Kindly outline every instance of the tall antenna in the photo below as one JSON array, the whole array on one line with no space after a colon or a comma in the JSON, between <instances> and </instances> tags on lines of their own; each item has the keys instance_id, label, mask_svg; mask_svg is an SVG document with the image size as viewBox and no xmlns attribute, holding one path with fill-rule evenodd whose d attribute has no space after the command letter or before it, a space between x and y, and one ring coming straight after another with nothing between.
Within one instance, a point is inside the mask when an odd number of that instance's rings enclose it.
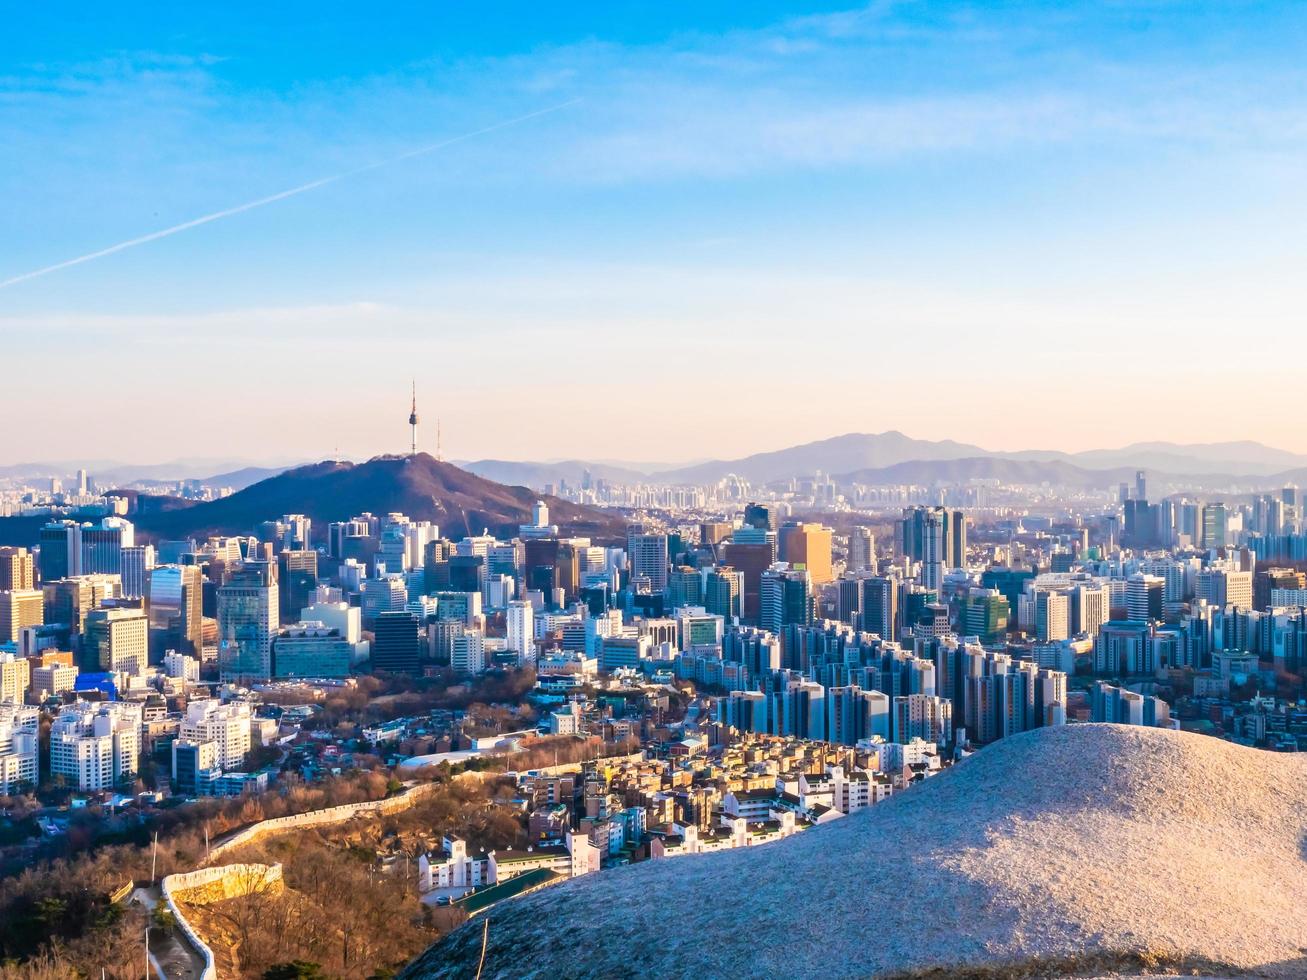
<instances>
[{"instance_id":1,"label":"tall antenna","mask_svg":"<svg viewBox=\"0 0 1307 980\"><path fill-rule=\"evenodd\" d=\"M415 377L412 383L412 396L411 413L408 420L411 427L411 454L416 455L416 436L418 421L419 421L416 409L416 400Z\"/></svg>"},{"instance_id":2,"label":"tall antenna","mask_svg":"<svg viewBox=\"0 0 1307 980\"><path fill-rule=\"evenodd\" d=\"M437 433L436 456L437 461L443 461L442 446L442 442L441 421L439 417L437 419Z\"/></svg>"}]
</instances>

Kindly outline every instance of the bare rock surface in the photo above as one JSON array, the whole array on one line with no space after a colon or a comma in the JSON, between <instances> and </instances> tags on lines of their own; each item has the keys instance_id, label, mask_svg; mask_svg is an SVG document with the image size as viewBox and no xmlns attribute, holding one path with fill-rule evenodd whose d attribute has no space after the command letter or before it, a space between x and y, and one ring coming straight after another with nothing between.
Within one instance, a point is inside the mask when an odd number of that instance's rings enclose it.
<instances>
[{"instance_id":1,"label":"bare rock surface","mask_svg":"<svg viewBox=\"0 0 1307 980\"><path fill-rule=\"evenodd\" d=\"M573 880L491 909L482 977L1051 976L1158 971L1226 975L1307 976L1307 757L1252 750L1201 735L1112 725L1077 725L1023 733L989 746L965 762L890 801L790 839L755 848L642 863ZM427 951L406 970L407 978L465 977L475 974L482 952L483 923L479 917Z\"/></svg>"}]
</instances>

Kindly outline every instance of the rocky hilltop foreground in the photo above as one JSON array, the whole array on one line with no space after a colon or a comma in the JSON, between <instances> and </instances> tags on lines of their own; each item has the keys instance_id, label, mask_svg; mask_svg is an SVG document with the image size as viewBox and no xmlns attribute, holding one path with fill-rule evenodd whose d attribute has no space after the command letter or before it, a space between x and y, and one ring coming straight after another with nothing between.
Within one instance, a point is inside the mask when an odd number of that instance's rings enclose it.
<instances>
[{"instance_id":1,"label":"rocky hilltop foreground","mask_svg":"<svg viewBox=\"0 0 1307 980\"><path fill-rule=\"evenodd\" d=\"M784 841L748 850L649 862L581 878L496 907L491 916L482 977L765 976L1023 976L1160 966L1217 975L1307 976L1307 757L1260 752L1199 735L1110 725L1082 725L1033 731L998 742L945 773L877 807ZM478 972L483 925L478 918L427 951L405 971L408 978L468 977Z\"/></svg>"}]
</instances>

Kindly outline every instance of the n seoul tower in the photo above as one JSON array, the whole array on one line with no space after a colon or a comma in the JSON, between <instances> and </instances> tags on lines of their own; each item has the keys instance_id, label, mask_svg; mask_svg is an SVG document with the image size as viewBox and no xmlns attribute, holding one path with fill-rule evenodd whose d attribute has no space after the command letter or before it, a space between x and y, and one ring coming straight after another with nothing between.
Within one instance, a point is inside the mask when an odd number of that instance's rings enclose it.
<instances>
[{"instance_id":1,"label":"n seoul tower","mask_svg":"<svg viewBox=\"0 0 1307 980\"><path fill-rule=\"evenodd\" d=\"M408 421L411 428L411 454L416 456L416 433L419 420L416 408L416 399L415 378L413 381L411 411Z\"/></svg>"}]
</instances>

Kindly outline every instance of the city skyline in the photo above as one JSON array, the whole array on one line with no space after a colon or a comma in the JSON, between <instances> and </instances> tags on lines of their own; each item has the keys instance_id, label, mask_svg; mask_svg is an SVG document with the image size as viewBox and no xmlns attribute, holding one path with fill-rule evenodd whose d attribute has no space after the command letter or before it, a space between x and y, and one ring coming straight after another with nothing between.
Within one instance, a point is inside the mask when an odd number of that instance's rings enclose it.
<instances>
[{"instance_id":1,"label":"city skyline","mask_svg":"<svg viewBox=\"0 0 1307 980\"><path fill-rule=\"evenodd\" d=\"M682 460L714 454L700 402L748 377L768 386L788 410L732 414L732 451L742 455L849 431L901 431L1006 450L1043 446L1073 451L1145 440L1254 439L1304 453L1307 439L1276 399L1296 382L1293 359L1274 356L1295 342L1304 121L1299 45L1307 13L1291 5L985 5L883 3L860 8L709 5L689 13L618 6L606 18L517 8L504 29L472 14L400 7L367 22L301 8L114 20L94 12L53 46L49 11L17 13L0 128L11 158L0 191L12 227L0 249L0 331L12 364L43 364L62 357L66 397L48 398L39 371L15 371L6 387L34 422L0 432L0 457L11 461L90 455L163 459L200 424L217 455L365 456L405 445L393 421L413 372L424 417L444 420L446 458L592 457L656 397L659 423L641 432L635 458ZM217 384L225 394L174 412L159 407ZM1230 365L1254 368L1258 384L1232 387ZM349 364L347 394L324 394L340 365ZM26 275L107 250L103 256L26 280ZM1139 406L1180 402L1184 410L1142 413Z\"/></svg>"},{"instance_id":2,"label":"city skyline","mask_svg":"<svg viewBox=\"0 0 1307 980\"><path fill-rule=\"evenodd\" d=\"M1198 477L1209 475L1266 479L1302 468L1307 456L1253 439L1177 443L1142 439L1119 445L1099 445L1077 451L1031 446L1000 448L975 446L950 439L920 439L894 429L882 433L836 432L793 445L770 445L751 453L735 453L730 445L720 445L718 455L649 460L594 454L583 459L539 452L534 458L513 459L488 456L476 459L451 458L442 450L439 419L432 420L429 435L423 420L413 422L415 404L419 415L422 407L413 400L405 428L407 441L403 447L383 447L367 453L344 453L337 448L320 458L283 452L261 456L209 455L114 458L104 456L36 457L0 462L0 474L11 476L72 476L84 471L90 478L102 471L148 472L175 465L174 479L216 475L219 469L264 468L277 471L327 461L359 463L380 458L417 454L462 467L497 464L551 466L582 463L646 476L654 481L708 464L750 463L762 457L781 457L810 448L833 446L847 440L869 441L901 438L905 447L956 446L956 450L935 455L924 451L903 450L886 467L898 462L945 463L976 458L1015 461L1068 461L1090 473L1102 472L1105 485L1112 482L1112 473L1123 470L1152 471L1163 477ZM796 477L805 473L804 465L775 462L772 467L791 466ZM861 465L851 458L845 465L850 470L878 468ZM807 468L836 475L828 463ZM839 458L837 449L824 449L826 457Z\"/></svg>"},{"instance_id":3,"label":"city skyline","mask_svg":"<svg viewBox=\"0 0 1307 980\"><path fill-rule=\"evenodd\" d=\"M1300 406L1307 174L1307 5L1274 0L766 0L688 4L257 4L24 6L7 11L0 63L0 394L0 980L70 977L277 980L579 976L1307 976L1307 714L1307 435Z\"/></svg>"}]
</instances>

